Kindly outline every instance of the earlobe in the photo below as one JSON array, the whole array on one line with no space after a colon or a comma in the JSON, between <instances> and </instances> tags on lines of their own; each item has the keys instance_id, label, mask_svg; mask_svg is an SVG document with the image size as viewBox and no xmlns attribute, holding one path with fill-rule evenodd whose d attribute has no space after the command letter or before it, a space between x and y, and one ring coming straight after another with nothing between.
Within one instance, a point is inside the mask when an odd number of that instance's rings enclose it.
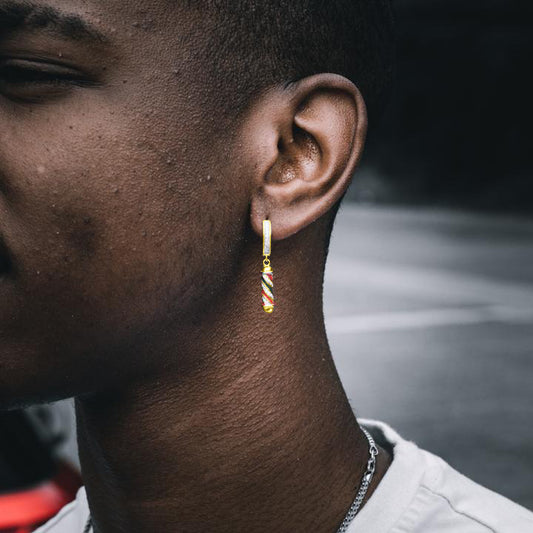
<instances>
[{"instance_id":1,"label":"earlobe","mask_svg":"<svg viewBox=\"0 0 533 533\"><path fill-rule=\"evenodd\" d=\"M257 169L256 181L251 200L251 222L255 232L261 236L263 219L268 217L272 224L272 240L280 240L293 235L328 212L348 187L363 150L367 124L366 110L362 96L354 84L342 76L328 73L315 75L299 81L288 90L276 95L271 101L263 102L267 109L262 109L262 132L268 131L266 150L269 156Z\"/></svg>"}]
</instances>

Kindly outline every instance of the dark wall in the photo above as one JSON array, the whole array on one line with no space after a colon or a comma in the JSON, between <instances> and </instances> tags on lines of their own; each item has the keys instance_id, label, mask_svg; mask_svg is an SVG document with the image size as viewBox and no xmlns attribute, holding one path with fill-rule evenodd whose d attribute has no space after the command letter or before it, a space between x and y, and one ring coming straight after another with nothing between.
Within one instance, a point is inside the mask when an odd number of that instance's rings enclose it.
<instances>
[{"instance_id":1,"label":"dark wall","mask_svg":"<svg viewBox=\"0 0 533 533\"><path fill-rule=\"evenodd\" d=\"M460 205L508 210L528 210L533 208L532 116L533 80L533 2L529 0L397 0L397 66L396 83L385 113L379 125L370 132L364 163L349 193L349 197L377 201L418 202Z\"/></svg>"}]
</instances>

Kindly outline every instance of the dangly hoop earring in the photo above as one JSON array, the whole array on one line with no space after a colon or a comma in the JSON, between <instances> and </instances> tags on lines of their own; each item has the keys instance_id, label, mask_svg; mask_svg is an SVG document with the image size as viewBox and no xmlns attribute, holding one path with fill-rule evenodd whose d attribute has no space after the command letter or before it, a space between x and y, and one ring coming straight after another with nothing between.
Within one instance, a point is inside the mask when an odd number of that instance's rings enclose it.
<instances>
[{"instance_id":1,"label":"dangly hoop earring","mask_svg":"<svg viewBox=\"0 0 533 533\"><path fill-rule=\"evenodd\" d=\"M274 309L273 278L273 271L270 265L270 261L269 257L271 253L271 221L267 219L263 221L263 259L262 282L261 281L262 289L262 302L263 310L267 313L272 313Z\"/></svg>"}]
</instances>

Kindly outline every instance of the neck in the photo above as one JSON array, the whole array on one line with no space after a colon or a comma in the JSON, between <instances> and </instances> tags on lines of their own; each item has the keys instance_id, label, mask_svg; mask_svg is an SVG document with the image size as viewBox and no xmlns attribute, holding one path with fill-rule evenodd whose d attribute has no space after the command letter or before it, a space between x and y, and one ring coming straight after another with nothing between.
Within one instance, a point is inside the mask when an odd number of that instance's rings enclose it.
<instances>
[{"instance_id":1,"label":"neck","mask_svg":"<svg viewBox=\"0 0 533 533\"><path fill-rule=\"evenodd\" d=\"M357 424L333 364L324 329L320 297L314 301L315 313L306 313L306 320L297 321L298 312L293 309L276 309L272 315L265 315L237 305L230 306L231 314L214 313L205 322L209 327L196 323L196 342L178 342L173 346L195 347L200 364L187 366L187 373L168 364L163 374L151 374L116 390L78 399L76 403L80 459L95 531L99 533L171 531L211 532L261 531L292 532L317 531L334 532L340 524L354 497L368 458L368 444ZM280 279L277 292L288 296L294 291ZM183 360L194 360L194 353L186 353ZM257 286L256 275L247 286ZM377 481L382 474L378 461Z\"/></svg>"}]
</instances>

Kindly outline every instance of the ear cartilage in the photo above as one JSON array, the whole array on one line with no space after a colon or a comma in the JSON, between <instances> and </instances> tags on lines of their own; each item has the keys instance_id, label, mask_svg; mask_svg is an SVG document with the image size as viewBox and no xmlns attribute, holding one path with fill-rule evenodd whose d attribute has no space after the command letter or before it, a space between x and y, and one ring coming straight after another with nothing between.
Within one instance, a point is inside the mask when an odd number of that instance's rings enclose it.
<instances>
[{"instance_id":1,"label":"ear cartilage","mask_svg":"<svg viewBox=\"0 0 533 533\"><path fill-rule=\"evenodd\" d=\"M274 309L273 278L273 271L270 265L271 241L271 224L270 220L263 220L263 267L261 279L262 293L262 302L263 310L267 313L272 313Z\"/></svg>"}]
</instances>

